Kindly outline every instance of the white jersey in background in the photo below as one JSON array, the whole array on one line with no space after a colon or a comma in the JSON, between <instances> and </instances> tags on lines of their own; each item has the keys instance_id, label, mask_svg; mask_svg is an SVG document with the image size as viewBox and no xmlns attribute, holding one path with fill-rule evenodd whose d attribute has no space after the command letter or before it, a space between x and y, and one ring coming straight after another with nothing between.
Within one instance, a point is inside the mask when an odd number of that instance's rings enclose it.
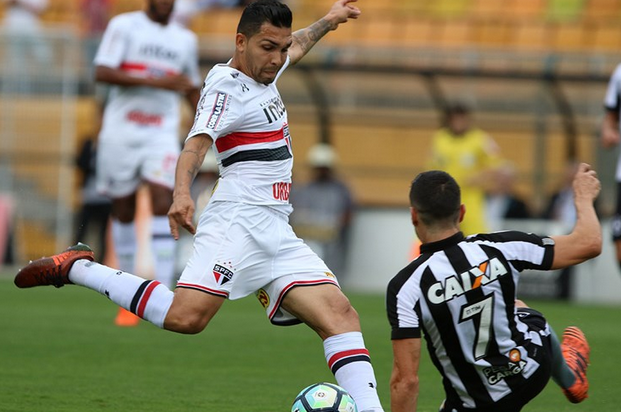
<instances>
[{"instance_id":1,"label":"white jersey in background","mask_svg":"<svg viewBox=\"0 0 621 412\"><path fill-rule=\"evenodd\" d=\"M220 171L220 179L211 201L231 201L249 204L273 206L286 213L290 213L289 196L293 159L286 110L276 87L276 81L290 63L288 59L273 83L266 85L257 82L241 72L225 64L216 65L209 73L204 84L194 123L188 138L201 134L208 134L214 141L214 150Z\"/></svg>"},{"instance_id":2,"label":"white jersey in background","mask_svg":"<svg viewBox=\"0 0 621 412\"><path fill-rule=\"evenodd\" d=\"M605 97L604 104L606 109L621 114L621 64L616 67L609 81L607 91ZM616 181L621 183L621 156L619 156L616 172Z\"/></svg>"},{"instance_id":3,"label":"white jersey in background","mask_svg":"<svg viewBox=\"0 0 621 412\"><path fill-rule=\"evenodd\" d=\"M120 69L135 77L162 77L166 75L186 74L198 87L201 80L198 65L197 38L195 34L175 23L164 25L154 22L142 10L118 15L111 20L104 34L94 62L97 65ZM102 139L116 139L140 142L160 136L177 139L180 120L180 93L173 91L148 87L125 87L116 85L111 87L105 110L101 134Z\"/></svg>"}]
</instances>

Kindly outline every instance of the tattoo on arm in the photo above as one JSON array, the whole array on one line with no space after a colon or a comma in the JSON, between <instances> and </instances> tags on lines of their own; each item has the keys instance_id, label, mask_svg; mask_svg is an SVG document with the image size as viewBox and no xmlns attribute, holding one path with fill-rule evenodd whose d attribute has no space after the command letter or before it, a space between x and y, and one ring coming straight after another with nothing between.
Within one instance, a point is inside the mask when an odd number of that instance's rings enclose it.
<instances>
[{"instance_id":1,"label":"tattoo on arm","mask_svg":"<svg viewBox=\"0 0 621 412\"><path fill-rule=\"evenodd\" d=\"M190 165L187 171L188 177L189 175L190 180L193 180L196 176L197 175L201 165L202 164L200 160L200 155L199 151L195 150L188 149L184 149L181 153L182 155L185 154L189 154L189 155L194 157L195 159Z\"/></svg>"},{"instance_id":2,"label":"tattoo on arm","mask_svg":"<svg viewBox=\"0 0 621 412\"><path fill-rule=\"evenodd\" d=\"M326 34L333 29L332 25L323 18L318 21L303 29L297 31L293 33L293 39L300 47L304 54L305 54Z\"/></svg>"}]
</instances>

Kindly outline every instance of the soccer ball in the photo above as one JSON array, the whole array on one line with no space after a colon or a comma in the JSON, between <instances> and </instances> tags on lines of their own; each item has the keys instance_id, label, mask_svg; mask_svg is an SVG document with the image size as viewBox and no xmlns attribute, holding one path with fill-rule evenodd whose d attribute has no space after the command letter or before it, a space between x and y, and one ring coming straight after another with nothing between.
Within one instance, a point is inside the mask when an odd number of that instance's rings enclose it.
<instances>
[{"instance_id":1,"label":"soccer ball","mask_svg":"<svg viewBox=\"0 0 621 412\"><path fill-rule=\"evenodd\" d=\"M334 384L324 382L311 385L302 390L298 395L295 400L292 407L291 412L359 412L353 399L346 390Z\"/></svg>"}]
</instances>

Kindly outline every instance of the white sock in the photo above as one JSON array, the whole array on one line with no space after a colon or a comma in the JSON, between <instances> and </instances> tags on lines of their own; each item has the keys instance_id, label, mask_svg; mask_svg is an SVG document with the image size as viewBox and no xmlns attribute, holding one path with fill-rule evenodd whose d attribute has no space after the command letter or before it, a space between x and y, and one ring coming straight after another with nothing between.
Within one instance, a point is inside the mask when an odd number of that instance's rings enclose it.
<instances>
[{"instance_id":1,"label":"white sock","mask_svg":"<svg viewBox=\"0 0 621 412\"><path fill-rule=\"evenodd\" d=\"M118 262L118 267L123 271L133 273L135 269L135 263L137 247L137 237L135 225L133 221L129 223L123 223L116 219L111 220L112 238L115 252Z\"/></svg>"},{"instance_id":2,"label":"white sock","mask_svg":"<svg viewBox=\"0 0 621 412\"><path fill-rule=\"evenodd\" d=\"M75 262L69 272L69 279L75 284L83 286L96 291L106 296L115 303L159 327L163 328L165 317L173 301L174 293L164 285L157 281L147 280L122 271L111 268L97 263L82 259Z\"/></svg>"},{"instance_id":3,"label":"white sock","mask_svg":"<svg viewBox=\"0 0 621 412\"><path fill-rule=\"evenodd\" d=\"M377 394L375 377L369 354L364 345L364 341L361 332L349 332L332 336L324 340L324 351L327 362L337 381L338 385L347 390L354 399L359 411L367 411L382 412L383 410Z\"/></svg>"},{"instance_id":4,"label":"white sock","mask_svg":"<svg viewBox=\"0 0 621 412\"><path fill-rule=\"evenodd\" d=\"M167 216L153 216L151 224L152 243L151 241L152 250L155 262L155 279L167 286L173 288L175 281L175 257L176 243L170 232L169 222Z\"/></svg>"}]
</instances>

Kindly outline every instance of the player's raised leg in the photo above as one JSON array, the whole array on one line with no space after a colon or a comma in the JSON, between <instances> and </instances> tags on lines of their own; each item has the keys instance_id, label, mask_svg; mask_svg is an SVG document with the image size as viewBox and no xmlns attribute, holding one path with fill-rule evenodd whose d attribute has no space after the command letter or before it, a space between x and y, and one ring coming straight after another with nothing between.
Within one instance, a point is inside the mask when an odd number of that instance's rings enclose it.
<instances>
[{"instance_id":1,"label":"player's raised leg","mask_svg":"<svg viewBox=\"0 0 621 412\"><path fill-rule=\"evenodd\" d=\"M43 258L33 261L19 271L14 280L17 287L24 288L49 285L61 287L67 284L75 284L94 290L107 297L118 305L161 328L180 333L193 334L202 331L221 306L226 298L192 290L180 290L175 293L156 280L146 280L137 276L96 263L92 251L87 245L78 244L57 255Z\"/></svg>"},{"instance_id":2,"label":"player's raised leg","mask_svg":"<svg viewBox=\"0 0 621 412\"><path fill-rule=\"evenodd\" d=\"M570 402L575 403L581 402L587 398L589 385L586 375L587 368L589 363L590 349L586 338L580 329L574 326L566 328L563 334L563 342L559 342L558 338L552 327L548 325L550 330L551 352L552 363L551 378L562 390L564 394ZM521 300L516 300L516 307L521 308L529 307Z\"/></svg>"},{"instance_id":3,"label":"player's raised leg","mask_svg":"<svg viewBox=\"0 0 621 412\"><path fill-rule=\"evenodd\" d=\"M312 328L323 339L324 351L328 365L334 374L338 384L347 390L352 395L360 412L379 412L383 411L376 389L377 385L369 353L365 346L357 313L341 290L333 285L324 284L313 286L295 287L288 292L282 303L282 307Z\"/></svg>"}]
</instances>

